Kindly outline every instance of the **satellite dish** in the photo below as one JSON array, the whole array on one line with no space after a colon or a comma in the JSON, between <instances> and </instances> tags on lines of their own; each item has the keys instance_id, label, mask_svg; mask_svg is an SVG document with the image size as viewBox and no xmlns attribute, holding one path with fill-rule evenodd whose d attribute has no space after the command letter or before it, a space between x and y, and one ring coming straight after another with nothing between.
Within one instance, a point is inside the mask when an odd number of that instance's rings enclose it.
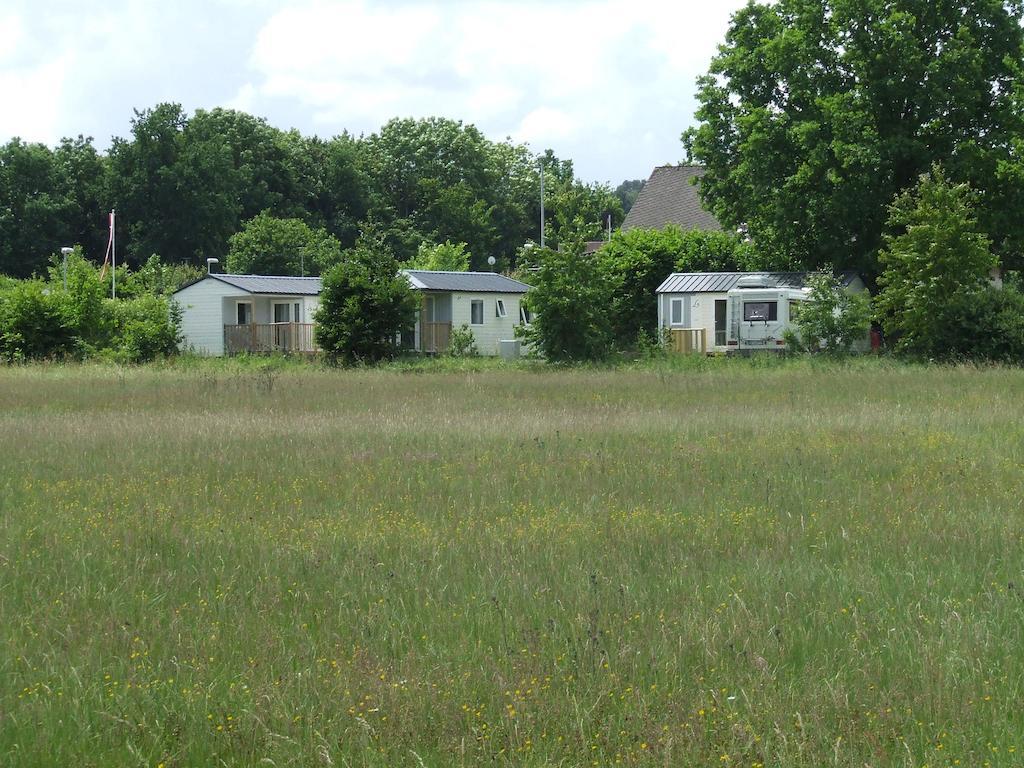
<instances>
[{"instance_id":1,"label":"satellite dish","mask_svg":"<svg viewBox=\"0 0 1024 768\"><path fill-rule=\"evenodd\" d=\"M496 260L494 256L489 256L487 260L487 262L490 266L494 266L496 264Z\"/></svg>"}]
</instances>

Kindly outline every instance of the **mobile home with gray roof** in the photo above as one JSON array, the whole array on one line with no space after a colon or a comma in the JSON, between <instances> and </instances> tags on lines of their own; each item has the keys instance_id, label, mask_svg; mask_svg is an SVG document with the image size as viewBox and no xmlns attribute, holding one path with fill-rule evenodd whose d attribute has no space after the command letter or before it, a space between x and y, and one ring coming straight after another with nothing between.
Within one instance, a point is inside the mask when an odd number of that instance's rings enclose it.
<instances>
[{"instance_id":1,"label":"mobile home with gray roof","mask_svg":"<svg viewBox=\"0 0 1024 768\"><path fill-rule=\"evenodd\" d=\"M315 315L323 282L317 277L238 275L212 273L178 290L173 296L182 310L182 348L202 355L217 356L241 353L286 352L311 353L317 351L315 340ZM404 270L411 287L422 296L421 308L410 321L411 333L402 341L409 350L440 354L447 349L452 329L466 325L472 333L480 355L499 354L500 342L513 339L515 326L525 321L521 299L530 286L502 275L486 272L436 272L421 270Z\"/></svg>"}]
</instances>

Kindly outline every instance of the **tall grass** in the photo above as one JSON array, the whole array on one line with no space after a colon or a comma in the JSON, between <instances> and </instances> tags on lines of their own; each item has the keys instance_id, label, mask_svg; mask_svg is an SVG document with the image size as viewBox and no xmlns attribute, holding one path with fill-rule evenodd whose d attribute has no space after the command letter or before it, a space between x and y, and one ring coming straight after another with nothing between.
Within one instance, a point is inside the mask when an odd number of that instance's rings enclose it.
<instances>
[{"instance_id":1,"label":"tall grass","mask_svg":"<svg viewBox=\"0 0 1024 768\"><path fill-rule=\"evenodd\" d=\"M726 766L1012 766L1024 764L1024 508L1024 374L1008 369L704 362L652 364L637 370L546 370L474 363L348 371L189 363L169 370L38 366L0 372L0 765L185 766L715 765Z\"/></svg>"}]
</instances>

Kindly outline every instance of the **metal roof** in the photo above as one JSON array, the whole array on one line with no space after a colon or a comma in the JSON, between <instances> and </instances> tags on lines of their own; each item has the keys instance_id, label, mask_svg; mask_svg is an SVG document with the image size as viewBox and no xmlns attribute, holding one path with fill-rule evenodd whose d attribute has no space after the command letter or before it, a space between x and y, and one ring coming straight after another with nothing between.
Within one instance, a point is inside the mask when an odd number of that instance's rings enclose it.
<instances>
[{"instance_id":1,"label":"metal roof","mask_svg":"<svg viewBox=\"0 0 1024 768\"><path fill-rule=\"evenodd\" d=\"M763 275L774 288L801 288L805 286L808 278L815 272L730 272L728 273L673 273L657 288L657 293L724 293L735 287L739 280L744 276ZM855 272L844 272L838 275L845 288L859 278Z\"/></svg>"},{"instance_id":2,"label":"metal roof","mask_svg":"<svg viewBox=\"0 0 1024 768\"><path fill-rule=\"evenodd\" d=\"M510 293L523 294L529 290L529 285L497 273L485 272L456 272L413 270L403 270L413 287L420 290L429 290L474 293Z\"/></svg>"},{"instance_id":3,"label":"metal roof","mask_svg":"<svg viewBox=\"0 0 1024 768\"><path fill-rule=\"evenodd\" d=\"M415 290L428 290L476 293L501 293L522 294L530 290L527 284L499 274L487 272L451 272L416 270L402 270ZM318 277L266 276L212 273L181 287L179 291L205 279L212 278L250 294L317 296L322 292L322 280Z\"/></svg>"},{"instance_id":4,"label":"metal roof","mask_svg":"<svg viewBox=\"0 0 1024 768\"><path fill-rule=\"evenodd\" d=\"M314 296L319 295L322 289L322 280L318 277L265 276L212 273L200 279L212 278L230 285L250 294L264 294ZM186 285L181 290L190 286Z\"/></svg>"},{"instance_id":5,"label":"metal roof","mask_svg":"<svg viewBox=\"0 0 1024 768\"><path fill-rule=\"evenodd\" d=\"M705 171L704 167L691 165L657 166L643 186L621 227L622 231L634 229L662 229L669 225L675 225L686 231L692 230L719 231L723 228L713 214L706 210L700 198L698 184Z\"/></svg>"}]
</instances>

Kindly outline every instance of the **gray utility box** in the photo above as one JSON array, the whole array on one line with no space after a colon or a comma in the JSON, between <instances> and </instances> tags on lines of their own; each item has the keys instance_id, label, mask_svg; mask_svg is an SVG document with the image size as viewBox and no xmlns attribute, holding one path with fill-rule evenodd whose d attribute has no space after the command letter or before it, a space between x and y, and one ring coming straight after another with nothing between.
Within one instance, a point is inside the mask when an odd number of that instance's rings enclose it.
<instances>
[{"instance_id":1,"label":"gray utility box","mask_svg":"<svg viewBox=\"0 0 1024 768\"><path fill-rule=\"evenodd\" d=\"M520 357L521 353L521 341L516 338L511 340L499 340L499 352L502 359L515 359Z\"/></svg>"}]
</instances>

